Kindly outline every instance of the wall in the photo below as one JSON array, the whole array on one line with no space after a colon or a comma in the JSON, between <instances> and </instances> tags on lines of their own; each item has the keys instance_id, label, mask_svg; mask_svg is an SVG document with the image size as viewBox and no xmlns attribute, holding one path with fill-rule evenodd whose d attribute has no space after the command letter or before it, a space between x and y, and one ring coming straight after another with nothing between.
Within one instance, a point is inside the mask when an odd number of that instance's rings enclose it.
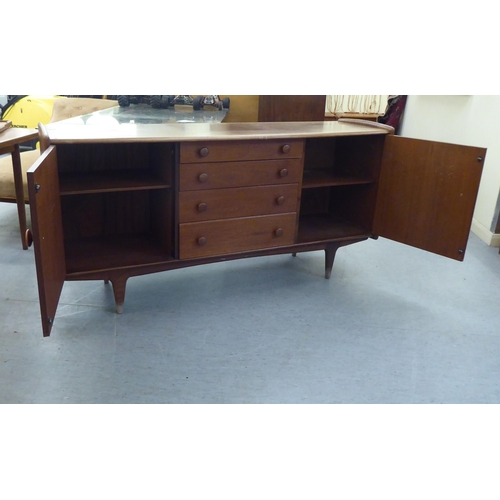
<instances>
[{"instance_id":1,"label":"wall","mask_svg":"<svg viewBox=\"0 0 500 500\"><path fill-rule=\"evenodd\" d=\"M500 208L500 143L499 139L500 125L500 96L471 95L467 96L441 96L409 95L400 132L402 136L482 147L488 148L471 230L489 245L500 246L500 235L495 234Z\"/></svg>"}]
</instances>

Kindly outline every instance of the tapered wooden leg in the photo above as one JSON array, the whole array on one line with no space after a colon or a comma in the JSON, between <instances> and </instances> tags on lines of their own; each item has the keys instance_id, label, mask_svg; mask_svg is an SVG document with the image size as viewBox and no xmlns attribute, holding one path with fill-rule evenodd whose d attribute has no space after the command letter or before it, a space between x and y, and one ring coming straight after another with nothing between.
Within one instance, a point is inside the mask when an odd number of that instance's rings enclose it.
<instances>
[{"instance_id":1,"label":"tapered wooden leg","mask_svg":"<svg viewBox=\"0 0 500 500\"><path fill-rule=\"evenodd\" d=\"M336 253L339 247L339 245L335 244L330 244L326 247L325 252L325 279L329 279L331 275L333 265Z\"/></svg>"},{"instance_id":2,"label":"tapered wooden leg","mask_svg":"<svg viewBox=\"0 0 500 500\"><path fill-rule=\"evenodd\" d=\"M129 277L123 276L118 277L109 279L112 283L116 306L116 311L118 314L122 314L123 310L127 278Z\"/></svg>"},{"instance_id":3,"label":"tapered wooden leg","mask_svg":"<svg viewBox=\"0 0 500 500\"><path fill-rule=\"evenodd\" d=\"M14 150L11 154L12 160L14 181L19 224L22 246L25 251L28 247L25 238L26 229L27 229L25 204L22 172L20 154L20 148L18 144L15 144Z\"/></svg>"}]
</instances>

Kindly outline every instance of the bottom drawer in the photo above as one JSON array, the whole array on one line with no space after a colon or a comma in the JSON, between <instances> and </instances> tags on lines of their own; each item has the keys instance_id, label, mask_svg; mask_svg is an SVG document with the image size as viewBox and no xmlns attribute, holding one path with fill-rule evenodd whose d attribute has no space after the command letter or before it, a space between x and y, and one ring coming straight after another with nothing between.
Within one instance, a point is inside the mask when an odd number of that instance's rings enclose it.
<instances>
[{"instance_id":1,"label":"bottom drawer","mask_svg":"<svg viewBox=\"0 0 500 500\"><path fill-rule=\"evenodd\" d=\"M252 217L179 224L179 259L187 259L229 254L261 249L290 245L294 243L296 224L296 212L282 215Z\"/></svg>"}]
</instances>

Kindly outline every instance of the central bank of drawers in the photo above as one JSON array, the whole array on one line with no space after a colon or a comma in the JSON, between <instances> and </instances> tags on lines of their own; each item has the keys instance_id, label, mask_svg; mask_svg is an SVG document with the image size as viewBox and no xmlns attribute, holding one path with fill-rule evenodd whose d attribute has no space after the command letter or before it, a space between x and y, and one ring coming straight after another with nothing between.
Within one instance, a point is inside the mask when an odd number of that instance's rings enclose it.
<instances>
[{"instance_id":1,"label":"central bank of drawers","mask_svg":"<svg viewBox=\"0 0 500 500\"><path fill-rule=\"evenodd\" d=\"M207 257L289 245L294 243L297 222L298 188L302 170L304 144L302 140L285 141L277 140L256 141L228 141L200 143L182 143L180 151L179 198L178 214L179 218L179 258L184 259Z\"/></svg>"}]
</instances>

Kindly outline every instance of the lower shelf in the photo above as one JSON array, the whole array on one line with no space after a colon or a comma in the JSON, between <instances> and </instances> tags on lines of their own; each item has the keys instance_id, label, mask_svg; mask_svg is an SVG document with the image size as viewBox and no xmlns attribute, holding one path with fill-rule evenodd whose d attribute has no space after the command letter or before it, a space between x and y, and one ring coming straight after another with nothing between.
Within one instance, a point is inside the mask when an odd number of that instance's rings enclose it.
<instances>
[{"instance_id":1,"label":"lower shelf","mask_svg":"<svg viewBox=\"0 0 500 500\"><path fill-rule=\"evenodd\" d=\"M362 237L371 237L371 232L357 225L352 223L337 215L331 214L315 214L313 215L301 215L299 221L298 239L296 243L309 243L319 241L324 241Z\"/></svg>"},{"instance_id":2,"label":"lower shelf","mask_svg":"<svg viewBox=\"0 0 500 500\"><path fill-rule=\"evenodd\" d=\"M150 236L138 234L140 235L109 236L105 237L73 239L65 241L66 272L70 275L100 271L121 269L131 267L165 263L174 261L172 253L167 250L164 245ZM371 237L371 232L336 215L328 214L319 215L304 215L300 217L297 244L305 244L318 242Z\"/></svg>"},{"instance_id":3,"label":"lower shelf","mask_svg":"<svg viewBox=\"0 0 500 500\"><path fill-rule=\"evenodd\" d=\"M173 260L172 256L157 242L147 235L128 235L124 236L110 236L102 238L74 239L65 241L66 267L66 273L70 274L121 268L159 263Z\"/></svg>"}]
</instances>

